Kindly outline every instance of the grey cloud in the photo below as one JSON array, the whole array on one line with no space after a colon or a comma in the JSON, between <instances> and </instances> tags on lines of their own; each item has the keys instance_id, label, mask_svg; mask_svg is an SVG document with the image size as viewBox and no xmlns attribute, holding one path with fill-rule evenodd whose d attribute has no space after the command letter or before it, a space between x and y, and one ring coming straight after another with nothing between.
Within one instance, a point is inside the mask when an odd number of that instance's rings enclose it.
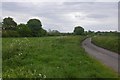
<instances>
[{"instance_id":1,"label":"grey cloud","mask_svg":"<svg viewBox=\"0 0 120 80\"><path fill-rule=\"evenodd\" d=\"M104 18L108 18L110 16L106 15L96 14L91 14L86 16L89 18L93 18L98 19Z\"/></svg>"},{"instance_id":2,"label":"grey cloud","mask_svg":"<svg viewBox=\"0 0 120 80\"><path fill-rule=\"evenodd\" d=\"M13 12L11 11L13 11L17 12L25 9L23 6L19 6L14 2L3 2L2 5L3 12L5 10Z\"/></svg>"},{"instance_id":3,"label":"grey cloud","mask_svg":"<svg viewBox=\"0 0 120 80\"><path fill-rule=\"evenodd\" d=\"M116 23L112 22L114 23L109 22L93 23L87 24L88 20L89 22L88 18L94 18L95 21L103 19L106 21L107 21L109 17L109 19L113 20L117 19L117 3L103 2L97 3L99 2L65 2L61 3L51 2L46 2L34 4L29 2L21 3L23 2L17 2L19 3L13 2L4 2L2 7L3 11L3 17L6 16L11 16L9 13L13 13L13 17L17 18L21 16L21 17L25 14L27 15L23 17L25 18L32 17L37 17L41 18L42 22L43 22L43 26L47 29L57 29L61 31L72 31L74 25L80 24L83 19L84 21L84 23L82 23L85 27L86 30L88 30L88 25L96 25L96 30L99 28L101 29L101 27L99 27L97 27L97 25L102 25L115 24L116 26ZM75 12L82 13L83 15L77 15L73 13ZM14 15L14 14L18 14L20 16ZM74 19L71 18L73 15ZM72 14L70 17L69 14ZM102 29L104 29L104 27L102 27ZM114 29L116 28L112 28L110 29ZM84 14L85 13L85 16L83 16ZM21 22L23 20L22 18Z\"/></svg>"}]
</instances>

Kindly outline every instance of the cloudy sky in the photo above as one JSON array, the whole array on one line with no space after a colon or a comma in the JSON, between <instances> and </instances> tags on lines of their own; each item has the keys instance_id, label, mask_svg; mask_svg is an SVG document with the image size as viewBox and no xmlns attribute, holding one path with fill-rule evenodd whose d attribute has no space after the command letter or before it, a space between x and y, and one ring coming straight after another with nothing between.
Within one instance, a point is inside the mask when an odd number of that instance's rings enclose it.
<instances>
[{"instance_id":1,"label":"cloudy sky","mask_svg":"<svg viewBox=\"0 0 120 80\"><path fill-rule=\"evenodd\" d=\"M13 18L18 23L24 23L26 24L29 19L36 18L41 20L43 26L42 27L47 30L49 29L54 30L58 30L61 32L72 32L75 26L81 26L86 30L103 31L108 31L112 30L113 31L117 31L118 27L118 3L116 2L66 2L62 1L64 2L3 2L2 5L2 18L8 17L9 16Z\"/></svg>"}]
</instances>

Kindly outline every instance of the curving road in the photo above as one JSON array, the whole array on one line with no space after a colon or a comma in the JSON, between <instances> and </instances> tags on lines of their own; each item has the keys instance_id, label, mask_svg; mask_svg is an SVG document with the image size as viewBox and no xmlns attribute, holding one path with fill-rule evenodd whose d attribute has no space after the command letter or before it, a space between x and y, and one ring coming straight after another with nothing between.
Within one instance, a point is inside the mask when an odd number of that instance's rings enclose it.
<instances>
[{"instance_id":1,"label":"curving road","mask_svg":"<svg viewBox=\"0 0 120 80\"><path fill-rule=\"evenodd\" d=\"M101 62L107 66L111 68L115 71L118 72L119 71L118 68L118 60L119 62L118 54L110 51L97 46L91 43L91 38L88 38L82 42L82 46L85 50L85 51L91 55L93 57L94 57Z\"/></svg>"}]
</instances>

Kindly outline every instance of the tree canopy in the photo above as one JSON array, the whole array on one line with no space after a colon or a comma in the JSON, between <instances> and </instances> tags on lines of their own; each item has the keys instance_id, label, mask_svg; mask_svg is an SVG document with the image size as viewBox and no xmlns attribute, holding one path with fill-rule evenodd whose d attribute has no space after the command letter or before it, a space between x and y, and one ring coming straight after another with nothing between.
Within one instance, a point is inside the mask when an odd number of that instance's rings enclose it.
<instances>
[{"instance_id":1,"label":"tree canopy","mask_svg":"<svg viewBox=\"0 0 120 80\"><path fill-rule=\"evenodd\" d=\"M27 22L27 26L33 31L41 29L42 27L41 21L37 19L31 19Z\"/></svg>"},{"instance_id":2,"label":"tree canopy","mask_svg":"<svg viewBox=\"0 0 120 80\"><path fill-rule=\"evenodd\" d=\"M46 32L42 27L41 21L37 19L31 19L27 22L27 26L31 29L32 33L33 34L31 35L36 37L44 35Z\"/></svg>"},{"instance_id":3,"label":"tree canopy","mask_svg":"<svg viewBox=\"0 0 120 80\"><path fill-rule=\"evenodd\" d=\"M13 19L14 18L7 17L9 18L4 18L3 21L3 26L2 24L3 28L3 29L10 30L14 30L16 28L17 24Z\"/></svg>"},{"instance_id":4,"label":"tree canopy","mask_svg":"<svg viewBox=\"0 0 120 80\"><path fill-rule=\"evenodd\" d=\"M40 20L38 19L31 19L26 23L28 24L21 24L17 25L17 23L12 19L14 18L9 17L8 18L4 18L2 24L2 34L3 32L2 36L5 37L34 37L45 36L47 33L47 31L42 28L42 24Z\"/></svg>"},{"instance_id":5,"label":"tree canopy","mask_svg":"<svg viewBox=\"0 0 120 80\"><path fill-rule=\"evenodd\" d=\"M6 18L4 18L2 24L2 37L36 37L47 36L45 35L50 36L59 36L64 35L62 36L67 35L71 35L75 34L76 35L83 35L84 33L84 28L83 28L80 26L75 27L73 33L61 33L57 30L51 30L53 31L49 30L48 32L44 29L42 28L42 24L40 20L38 19L32 19L28 20L27 24L21 24L21 22L18 26L17 23L12 19L14 18L8 17Z\"/></svg>"},{"instance_id":6,"label":"tree canopy","mask_svg":"<svg viewBox=\"0 0 120 80\"><path fill-rule=\"evenodd\" d=\"M74 34L77 35L83 35L84 33L84 28L80 27L82 26L78 26L74 28Z\"/></svg>"},{"instance_id":7,"label":"tree canopy","mask_svg":"<svg viewBox=\"0 0 120 80\"><path fill-rule=\"evenodd\" d=\"M17 26L17 30L19 34L23 37L30 37L32 32L31 31L27 25L25 24L20 24Z\"/></svg>"}]
</instances>

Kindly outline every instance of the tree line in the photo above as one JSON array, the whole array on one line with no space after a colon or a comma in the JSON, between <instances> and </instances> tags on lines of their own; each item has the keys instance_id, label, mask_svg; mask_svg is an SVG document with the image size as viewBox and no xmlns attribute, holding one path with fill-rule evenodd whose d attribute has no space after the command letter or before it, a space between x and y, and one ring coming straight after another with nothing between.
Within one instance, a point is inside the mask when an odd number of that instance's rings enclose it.
<instances>
[{"instance_id":1,"label":"tree line","mask_svg":"<svg viewBox=\"0 0 120 80\"><path fill-rule=\"evenodd\" d=\"M21 24L23 23L17 24L18 23L14 21L13 18L9 17L5 18L4 18L2 23L1 22L0 25L2 24L2 33L2 37L35 37L50 36L61 36L76 35L116 35L120 34L120 33L116 32L111 32L113 31L107 32L103 32L97 31L99 32L89 31L91 30L87 31L84 31L84 28L80 26L76 26L73 31L72 33L61 33L57 30L51 30L49 29L48 31L44 29L43 29L41 21L38 19L32 19L28 20L26 24Z\"/></svg>"},{"instance_id":2,"label":"tree line","mask_svg":"<svg viewBox=\"0 0 120 80\"><path fill-rule=\"evenodd\" d=\"M34 37L45 36L47 32L46 30L42 28L42 25L40 20L36 19L31 19L26 23L28 24L24 24L20 23L18 26L17 23L12 19L14 18L9 17L8 18L4 18L2 24L2 37Z\"/></svg>"},{"instance_id":3,"label":"tree line","mask_svg":"<svg viewBox=\"0 0 120 80\"><path fill-rule=\"evenodd\" d=\"M75 33L61 33L57 30L50 30L47 32L48 31L42 28L42 24L40 20L38 19L32 19L28 20L27 24L22 24L24 23L16 24L18 23L14 21L13 18L9 17L6 18L4 18L2 24L2 37L34 37L49 36L57 36L64 35L62 36L67 35L74 35L72 34L77 35L83 35L84 31L84 29L83 28L79 26L75 27L74 32Z\"/></svg>"}]
</instances>

